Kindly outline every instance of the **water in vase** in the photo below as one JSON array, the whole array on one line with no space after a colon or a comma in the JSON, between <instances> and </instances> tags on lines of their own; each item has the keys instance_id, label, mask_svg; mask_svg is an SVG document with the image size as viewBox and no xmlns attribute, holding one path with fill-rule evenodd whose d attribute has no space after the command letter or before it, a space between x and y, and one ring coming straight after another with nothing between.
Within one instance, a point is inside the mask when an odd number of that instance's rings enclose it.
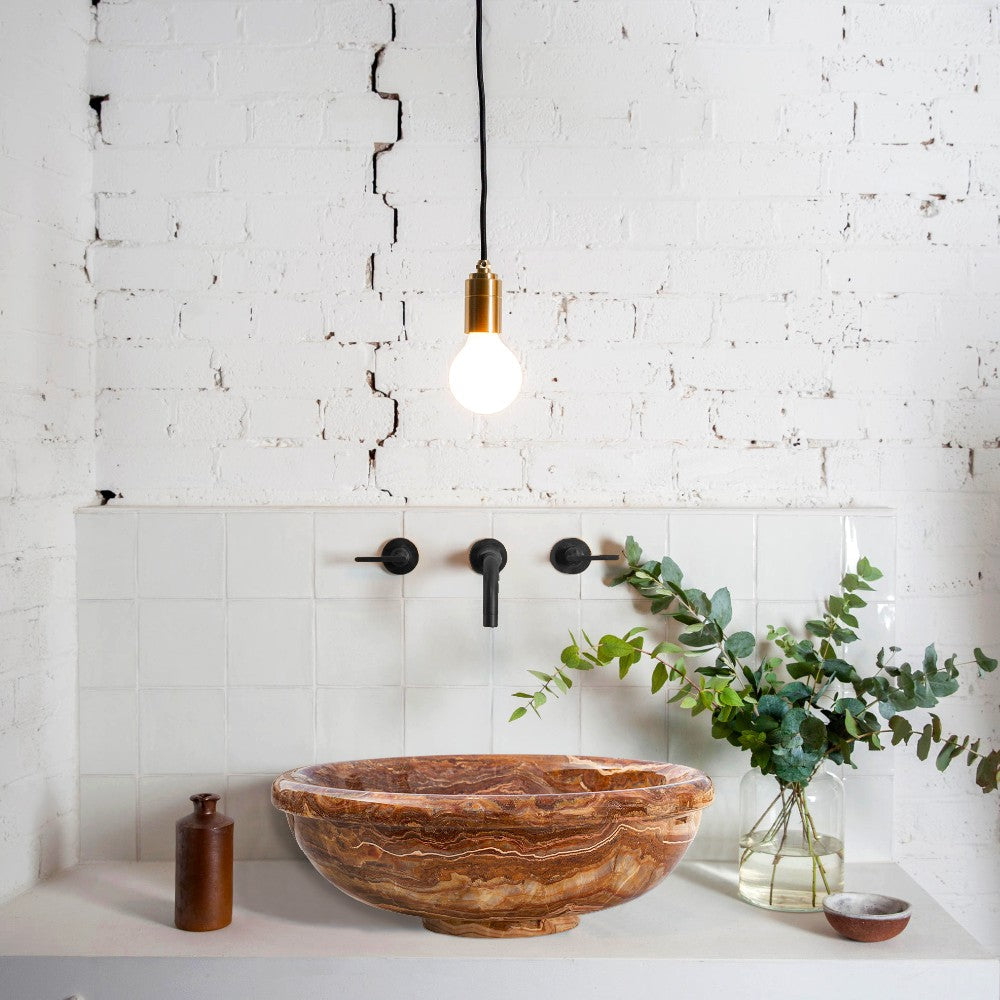
<instances>
[{"instance_id":1,"label":"water in vase","mask_svg":"<svg viewBox=\"0 0 1000 1000\"><path fill-rule=\"evenodd\" d=\"M806 841L791 836L783 845L779 840L745 836L741 842L739 877L739 893L742 898L760 907L785 910L812 911L821 909L824 897L829 893L842 891L844 882L844 846L840 839L822 835L812 840L812 854Z\"/></svg>"}]
</instances>

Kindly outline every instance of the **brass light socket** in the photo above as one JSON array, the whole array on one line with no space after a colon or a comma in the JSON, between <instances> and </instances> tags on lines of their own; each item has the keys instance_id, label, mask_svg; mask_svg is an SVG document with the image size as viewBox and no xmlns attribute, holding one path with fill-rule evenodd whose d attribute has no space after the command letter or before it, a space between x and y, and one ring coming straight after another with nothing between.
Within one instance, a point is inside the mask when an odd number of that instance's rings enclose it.
<instances>
[{"instance_id":1,"label":"brass light socket","mask_svg":"<svg viewBox=\"0 0 1000 1000\"><path fill-rule=\"evenodd\" d=\"M501 329L501 299L502 281L492 272L488 261L480 260L475 270L465 282L465 333L499 333Z\"/></svg>"}]
</instances>

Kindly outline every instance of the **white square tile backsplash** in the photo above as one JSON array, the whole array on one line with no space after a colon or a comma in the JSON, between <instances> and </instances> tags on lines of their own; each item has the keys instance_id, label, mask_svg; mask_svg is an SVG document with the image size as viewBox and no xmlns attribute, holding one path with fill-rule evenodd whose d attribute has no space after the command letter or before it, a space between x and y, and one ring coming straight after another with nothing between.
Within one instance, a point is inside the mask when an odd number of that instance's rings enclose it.
<instances>
[{"instance_id":1,"label":"white square tile backsplash","mask_svg":"<svg viewBox=\"0 0 1000 1000\"><path fill-rule=\"evenodd\" d=\"M230 598L314 597L314 516L311 512L263 511L230 513L227 517L227 593Z\"/></svg>"},{"instance_id":2,"label":"white square tile backsplash","mask_svg":"<svg viewBox=\"0 0 1000 1000\"><path fill-rule=\"evenodd\" d=\"M78 619L79 679L80 687L98 687L133 686L136 681L137 657L137 608L134 600L115 600L101 601L79 600L77 610Z\"/></svg>"},{"instance_id":3,"label":"white square tile backsplash","mask_svg":"<svg viewBox=\"0 0 1000 1000\"><path fill-rule=\"evenodd\" d=\"M140 597L163 598L195 597L216 598L224 596L225 546L225 516L220 513L174 512L158 511L145 514L138 519L138 593Z\"/></svg>"},{"instance_id":4,"label":"white square tile backsplash","mask_svg":"<svg viewBox=\"0 0 1000 1000\"><path fill-rule=\"evenodd\" d=\"M231 600L228 605L227 639L228 649L228 685L233 686L309 686L313 684L314 652L313 620L315 601L306 599Z\"/></svg>"},{"instance_id":5,"label":"white square tile backsplash","mask_svg":"<svg viewBox=\"0 0 1000 1000\"><path fill-rule=\"evenodd\" d=\"M139 600L139 685L145 687L220 687L225 683L226 667L226 606L222 600Z\"/></svg>"},{"instance_id":6,"label":"white square tile backsplash","mask_svg":"<svg viewBox=\"0 0 1000 1000\"><path fill-rule=\"evenodd\" d=\"M403 604L400 599L390 600L377 598L368 600L345 599L316 602L317 685L398 685L402 683L403 645Z\"/></svg>"},{"instance_id":7,"label":"white square tile backsplash","mask_svg":"<svg viewBox=\"0 0 1000 1000\"><path fill-rule=\"evenodd\" d=\"M226 723L224 690L220 689L178 688L142 690L139 695L140 770L144 774L210 773L225 771Z\"/></svg>"},{"instance_id":8,"label":"white square tile backsplash","mask_svg":"<svg viewBox=\"0 0 1000 1000\"><path fill-rule=\"evenodd\" d=\"M209 789L224 795L223 808L237 819L237 856L250 859L298 855L283 819L269 804L269 782L282 770L313 761L411 753L506 752L574 752L670 759L704 768L717 783L718 800L706 814L692 857L731 858L736 836L736 793L744 756L710 739L705 724L648 691L649 670L638 664L623 682L604 670L581 675L569 696L547 706L543 718L508 724L516 690L532 689L528 668L551 668L572 630L583 628L593 637L645 623L652 642L667 637L667 629L629 589L606 586L622 563L596 563L580 576L559 575L548 563L550 549L561 537L578 536L596 552L619 552L627 534L634 534L651 559L668 553L684 568L687 583L711 590L726 584L734 596L734 625L762 633L768 623L797 625L816 614L845 566L867 553L887 574L866 617L865 659L894 637L894 518L886 511L777 511L336 509L168 510L105 507L78 514L81 809L81 849L83 858L170 858L175 820L189 809L188 795ZM893 780L892 754L869 755L849 779L856 790L848 827L859 831L855 858L888 858L892 816L878 808ZM510 561L500 577L499 629L482 628L482 580L469 568L468 549L476 539L493 536L505 543ZM401 534L417 543L421 559L415 572L401 578L353 557L377 554L388 539Z\"/></svg>"}]
</instances>

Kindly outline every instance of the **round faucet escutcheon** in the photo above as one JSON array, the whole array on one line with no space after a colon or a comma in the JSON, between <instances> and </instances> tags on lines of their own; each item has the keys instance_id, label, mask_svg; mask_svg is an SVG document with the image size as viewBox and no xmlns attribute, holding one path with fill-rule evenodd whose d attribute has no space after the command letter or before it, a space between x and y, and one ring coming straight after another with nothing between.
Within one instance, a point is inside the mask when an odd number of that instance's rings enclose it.
<instances>
[{"instance_id":1,"label":"round faucet escutcheon","mask_svg":"<svg viewBox=\"0 0 1000 1000\"><path fill-rule=\"evenodd\" d=\"M419 555L416 545L407 538L392 538L386 542L378 556L361 556L355 557L355 562L366 563L381 563L385 570L395 575L405 575L412 571L417 565L419 561Z\"/></svg>"},{"instance_id":2,"label":"round faucet escutcheon","mask_svg":"<svg viewBox=\"0 0 1000 1000\"><path fill-rule=\"evenodd\" d=\"M618 554L602 555L594 555L586 542L577 538L563 538L552 547L550 554L550 563L558 571L565 574L579 574L585 571L593 561L617 561L622 557Z\"/></svg>"}]
</instances>

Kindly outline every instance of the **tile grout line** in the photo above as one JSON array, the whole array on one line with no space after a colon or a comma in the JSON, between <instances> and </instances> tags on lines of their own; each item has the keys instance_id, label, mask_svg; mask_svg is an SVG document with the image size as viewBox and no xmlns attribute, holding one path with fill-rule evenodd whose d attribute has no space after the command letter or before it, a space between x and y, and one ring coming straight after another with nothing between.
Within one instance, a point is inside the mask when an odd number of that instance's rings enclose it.
<instances>
[{"instance_id":1,"label":"tile grout line","mask_svg":"<svg viewBox=\"0 0 1000 1000\"><path fill-rule=\"evenodd\" d=\"M317 562L317 549L316 512L313 510L311 517L311 588L310 617L312 661L311 691L312 699L312 744L311 759L313 763L318 763L319 731L319 714L317 677L318 663L318 644L316 620L317 614L317 589L316 584Z\"/></svg>"},{"instance_id":2,"label":"tile grout line","mask_svg":"<svg viewBox=\"0 0 1000 1000\"><path fill-rule=\"evenodd\" d=\"M672 752L671 727L670 723L671 713L668 699L664 697L664 726L666 753L666 760L670 760ZM671 550L674 525L671 517L668 512L665 516L664 532L665 536L665 552L669 554ZM668 622L664 619L664 638L668 632ZM665 694L669 689L669 684L664 686Z\"/></svg>"},{"instance_id":3,"label":"tile grout line","mask_svg":"<svg viewBox=\"0 0 1000 1000\"><path fill-rule=\"evenodd\" d=\"M224 513L222 521L223 536L222 553L222 587L224 610L223 615L224 635L223 639L224 651L223 676L223 769L225 789L228 798L230 789L229 742L230 737L229 728L229 659L230 655L229 628L230 601L229 596L229 515ZM239 842L237 837L234 841L234 857ZM225 808L229 808L229 802L224 801Z\"/></svg>"},{"instance_id":4,"label":"tile grout line","mask_svg":"<svg viewBox=\"0 0 1000 1000\"><path fill-rule=\"evenodd\" d=\"M140 530L141 518L137 511L135 518L135 532L133 609L135 625L135 693L136 715L135 720L136 758L134 762L135 783L134 787L135 835L134 855L136 860L141 860L141 833L142 825L141 800L141 746L142 742L141 707L140 663L141 649L141 634L139 590Z\"/></svg>"}]
</instances>

